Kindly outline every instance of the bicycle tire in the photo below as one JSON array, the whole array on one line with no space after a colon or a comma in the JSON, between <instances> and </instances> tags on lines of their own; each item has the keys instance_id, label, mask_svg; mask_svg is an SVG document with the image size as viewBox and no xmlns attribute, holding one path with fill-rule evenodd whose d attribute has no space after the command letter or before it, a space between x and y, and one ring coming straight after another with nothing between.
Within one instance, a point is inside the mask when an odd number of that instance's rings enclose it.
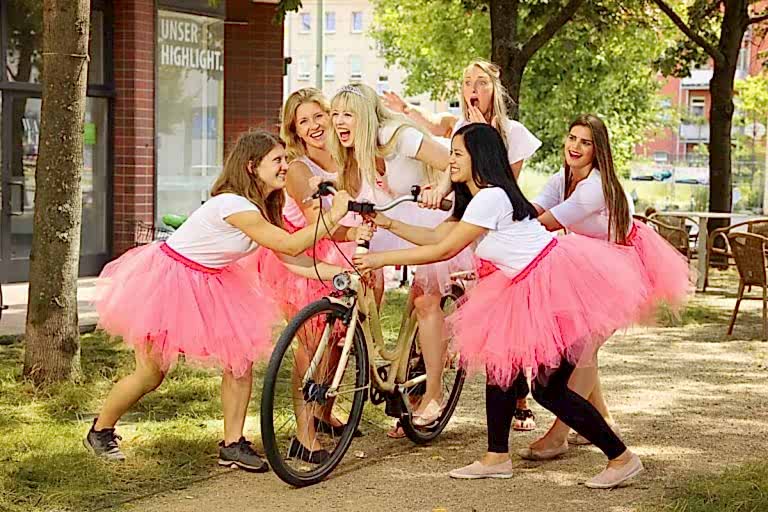
<instances>
[{"instance_id":1,"label":"bicycle tire","mask_svg":"<svg viewBox=\"0 0 768 512\"><path fill-rule=\"evenodd\" d=\"M316 484L326 478L341 461L349 448L362 417L364 403L367 395L368 375L369 370L367 350L360 325L356 325L352 349L355 354L356 376L354 393L348 420L338 443L327 460L309 472L299 472L288 466L281 452L276 434L274 421L275 387L283 358L290 347L295 336L304 323L321 314L335 314L341 316L348 312L348 308L325 299L320 299L303 308L289 323L279 338L271 357L265 374L261 402L261 433L266 457L275 474L286 483L295 487L303 487Z\"/></svg>"},{"instance_id":2,"label":"bicycle tire","mask_svg":"<svg viewBox=\"0 0 768 512\"><path fill-rule=\"evenodd\" d=\"M416 427L411 420L411 416L407 414L400 418L400 424L407 437L413 442L417 444L425 444L431 442L440 435L448 424L457 406L462 391L466 376L466 372L463 368L458 367L449 393L445 408L433 427L424 428ZM464 295L464 289L457 285L453 285L448 293L441 298L441 309L445 308L449 300L457 301ZM411 351L412 351L418 337L418 331L417 329L411 342ZM407 379L412 378L411 374L406 376Z\"/></svg>"}]
</instances>

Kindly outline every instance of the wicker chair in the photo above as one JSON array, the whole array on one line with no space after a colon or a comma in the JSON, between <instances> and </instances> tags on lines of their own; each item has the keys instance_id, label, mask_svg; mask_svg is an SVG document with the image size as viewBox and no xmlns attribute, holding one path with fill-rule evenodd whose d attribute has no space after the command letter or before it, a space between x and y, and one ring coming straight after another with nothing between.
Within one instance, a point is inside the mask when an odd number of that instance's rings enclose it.
<instances>
[{"instance_id":1,"label":"wicker chair","mask_svg":"<svg viewBox=\"0 0 768 512\"><path fill-rule=\"evenodd\" d=\"M157 227L152 224L142 220L132 219L125 222L125 224L128 232L133 234L133 245L136 246L145 245L157 240L163 240L168 238L173 231L163 227Z\"/></svg>"},{"instance_id":2,"label":"wicker chair","mask_svg":"<svg viewBox=\"0 0 768 512\"><path fill-rule=\"evenodd\" d=\"M693 218L685 216L678 216L666 215L663 213L653 213L650 217L669 225L683 230L687 233L690 258L694 258L698 256L697 246L698 242L698 232L691 234L692 227L698 227L698 222Z\"/></svg>"},{"instance_id":3,"label":"wicker chair","mask_svg":"<svg viewBox=\"0 0 768 512\"><path fill-rule=\"evenodd\" d=\"M763 341L768 341L768 281L766 277L766 250L768 246L768 237L752 233L736 232L727 236L739 274L740 278L738 295L728 330L728 335L732 335L740 304L742 300L762 300L763 306L762 310L763 318ZM751 296L744 297L745 288L754 286L762 288L762 297Z\"/></svg>"},{"instance_id":4,"label":"wicker chair","mask_svg":"<svg viewBox=\"0 0 768 512\"><path fill-rule=\"evenodd\" d=\"M708 285L708 277L713 254L719 258L718 267L727 267L733 265L733 253L728 238L729 234L736 232L745 232L757 234L768 237L768 220L754 220L741 222L713 230L709 235L707 243L707 260L705 268L705 279L703 289L705 292ZM716 247L718 240L722 241L722 247Z\"/></svg>"},{"instance_id":5,"label":"wicker chair","mask_svg":"<svg viewBox=\"0 0 768 512\"><path fill-rule=\"evenodd\" d=\"M659 219L655 214L647 219L646 223L654 228L660 235L689 260L691 259L691 251L688 233L685 229L674 225L667 224Z\"/></svg>"}]
</instances>

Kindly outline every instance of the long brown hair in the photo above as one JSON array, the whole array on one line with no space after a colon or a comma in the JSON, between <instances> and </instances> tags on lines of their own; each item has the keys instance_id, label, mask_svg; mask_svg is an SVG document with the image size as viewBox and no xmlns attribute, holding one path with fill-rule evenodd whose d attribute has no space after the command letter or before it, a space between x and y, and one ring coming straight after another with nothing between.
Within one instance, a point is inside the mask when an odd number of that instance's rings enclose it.
<instances>
[{"instance_id":1,"label":"long brown hair","mask_svg":"<svg viewBox=\"0 0 768 512\"><path fill-rule=\"evenodd\" d=\"M569 131L576 126L584 126L591 130L594 152L592 167L599 169L603 193L609 216L608 239L620 244L626 244L630 221L629 207L626 194L620 182L615 170L607 127L600 118L592 114L581 114L569 125ZM565 194L567 199L572 181L571 170L566 160L564 164L565 174Z\"/></svg>"},{"instance_id":2,"label":"long brown hair","mask_svg":"<svg viewBox=\"0 0 768 512\"><path fill-rule=\"evenodd\" d=\"M283 142L276 136L264 130L253 130L240 135L225 161L223 170L216 180L211 189L211 196L227 193L233 193L244 197L256 205L271 224L282 227L282 210L285 202L283 190L276 190L267 195L265 183L261 180L256 172L248 173L249 161L254 171L260 165L265 156L277 146L283 146Z\"/></svg>"}]
</instances>

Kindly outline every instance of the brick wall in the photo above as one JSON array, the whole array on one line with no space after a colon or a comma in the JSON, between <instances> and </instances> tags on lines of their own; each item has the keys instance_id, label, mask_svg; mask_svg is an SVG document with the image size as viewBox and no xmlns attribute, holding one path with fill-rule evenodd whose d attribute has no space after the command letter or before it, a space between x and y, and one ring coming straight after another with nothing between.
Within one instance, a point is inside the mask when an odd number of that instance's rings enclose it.
<instances>
[{"instance_id":1,"label":"brick wall","mask_svg":"<svg viewBox=\"0 0 768 512\"><path fill-rule=\"evenodd\" d=\"M227 24L225 28L225 71L224 102L225 106L224 121L225 155L231 143L243 132L253 127L262 127L277 132L283 95L283 25L273 24L275 5L254 3L250 0L227 0Z\"/></svg>"},{"instance_id":2,"label":"brick wall","mask_svg":"<svg viewBox=\"0 0 768 512\"><path fill-rule=\"evenodd\" d=\"M114 205L113 254L117 256L132 246L134 234L127 225L131 220L138 219L152 222L154 201L154 54L155 30L155 0L116 0L114 4L114 66L116 93L114 117Z\"/></svg>"}]
</instances>

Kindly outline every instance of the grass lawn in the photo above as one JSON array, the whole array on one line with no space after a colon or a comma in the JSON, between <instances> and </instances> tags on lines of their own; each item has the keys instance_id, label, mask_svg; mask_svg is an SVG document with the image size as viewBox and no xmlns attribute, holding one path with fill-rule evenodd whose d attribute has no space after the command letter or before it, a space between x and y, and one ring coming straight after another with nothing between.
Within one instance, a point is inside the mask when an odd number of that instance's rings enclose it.
<instances>
[{"instance_id":1,"label":"grass lawn","mask_svg":"<svg viewBox=\"0 0 768 512\"><path fill-rule=\"evenodd\" d=\"M82 447L82 439L112 384L133 369L133 353L120 342L111 340L103 333L82 335L82 360L84 383L65 384L40 392L20 379L22 344L16 343L0 347L0 511L80 511L104 508L141 496L182 487L197 479L210 477L220 471L216 465L217 445L222 435L221 406L219 393L220 377L216 370L195 368L181 364L170 373L161 387L137 404L119 424L118 432L124 439L121 445L129 459L123 464L108 463L94 458ZM401 290L388 292L382 324L389 340L395 338L406 296ZM255 368L254 392L246 428L249 437L258 442L260 390L265 366ZM367 404L364 420L381 425L389 422L382 409Z\"/></svg>"}]
</instances>

